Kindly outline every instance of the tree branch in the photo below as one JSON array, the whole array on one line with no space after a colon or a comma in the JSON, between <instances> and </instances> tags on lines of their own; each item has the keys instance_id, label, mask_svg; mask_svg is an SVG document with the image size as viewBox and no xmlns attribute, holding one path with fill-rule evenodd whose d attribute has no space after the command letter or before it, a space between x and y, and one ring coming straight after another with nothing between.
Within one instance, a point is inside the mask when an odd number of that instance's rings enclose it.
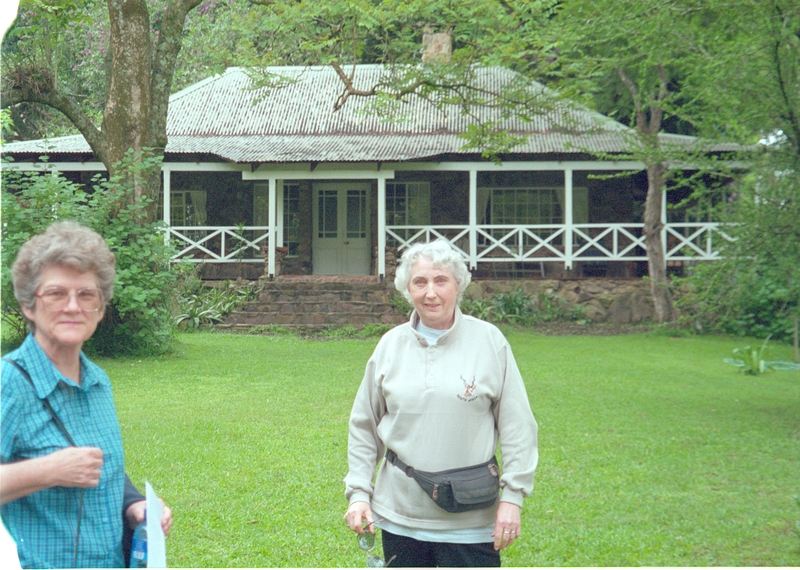
<instances>
[{"instance_id":1,"label":"tree branch","mask_svg":"<svg viewBox=\"0 0 800 570\"><path fill-rule=\"evenodd\" d=\"M105 155L105 134L97 128L91 119L72 97L57 90L24 88L12 84L4 89L2 96L2 108L8 108L25 102L46 105L64 114L84 137L96 155L102 160Z\"/></svg>"},{"instance_id":2,"label":"tree branch","mask_svg":"<svg viewBox=\"0 0 800 570\"><path fill-rule=\"evenodd\" d=\"M665 100L668 94L668 78L666 70L663 64L658 64L657 69L659 80L659 89L655 100L659 104L650 104L650 121L648 127L648 134L653 136L657 135L660 130L663 118L663 106L661 105Z\"/></svg>"},{"instance_id":3,"label":"tree branch","mask_svg":"<svg viewBox=\"0 0 800 570\"><path fill-rule=\"evenodd\" d=\"M637 130L644 134L648 133L648 126L646 114L639 99L637 87L621 67L617 67L616 70L623 84L626 86L630 93L634 104L636 116L636 122Z\"/></svg>"},{"instance_id":4,"label":"tree branch","mask_svg":"<svg viewBox=\"0 0 800 570\"><path fill-rule=\"evenodd\" d=\"M368 90L360 90L355 88L353 84L353 80L355 73L355 65L351 75L348 76L337 62L332 62L332 66L344 85L344 90L334 103L334 111L340 110L345 104L348 98L352 95L367 97L372 96L376 94L381 84L377 84Z\"/></svg>"},{"instance_id":5,"label":"tree branch","mask_svg":"<svg viewBox=\"0 0 800 570\"><path fill-rule=\"evenodd\" d=\"M786 119L791 127L791 132L784 131L785 136L790 140L797 156L800 156L800 120L795 112L784 80L781 53L781 43L779 39L773 46L774 52L774 61L781 100L787 113Z\"/></svg>"},{"instance_id":6,"label":"tree branch","mask_svg":"<svg viewBox=\"0 0 800 570\"><path fill-rule=\"evenodd\" d=\"M168 144L165 135L166 129L167 111L177 59L182 46L182 35L187 14L199 5L202 0L170 0L161 23L161 31L156 42L151 66L151 93L153 109L151 131L159 140L152 141L154 147L163 148ZM163 135L164 139L160 140Z\"/></svg>"}]
</instances>

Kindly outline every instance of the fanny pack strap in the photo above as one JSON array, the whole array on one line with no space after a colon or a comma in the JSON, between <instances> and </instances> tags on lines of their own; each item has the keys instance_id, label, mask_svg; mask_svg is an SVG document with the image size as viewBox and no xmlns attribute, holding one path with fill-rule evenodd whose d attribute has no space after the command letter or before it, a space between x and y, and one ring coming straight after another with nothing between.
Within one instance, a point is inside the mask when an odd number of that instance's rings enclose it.
<instances>
[{"instance_id":1,"label":"fanny pack strap","mask_svg":"<svg viewBox=\"0 0 800 570\"><path fill-rule=\"evenodd\" d=\"M395 452L390 449L387 449L385 455L387 461L404 472L407 476L412 478L414 477L415 469L412 467L406 464L401 460L399 458Z\"/></svg>"}]
</instances>

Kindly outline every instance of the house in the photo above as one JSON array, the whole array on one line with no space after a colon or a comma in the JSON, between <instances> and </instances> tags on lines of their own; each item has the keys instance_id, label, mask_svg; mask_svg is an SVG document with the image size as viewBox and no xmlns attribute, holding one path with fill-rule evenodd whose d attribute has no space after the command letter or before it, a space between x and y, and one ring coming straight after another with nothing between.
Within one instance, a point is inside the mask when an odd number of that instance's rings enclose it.
<instances>
[{"instance_id":1,"label":"house","mask_svg":"<svg viewBox=\"0 0 800 570\"><path fill-rule=\"evenodd\" d=\"M529 136L499 163L486 159L459 137L471 121L454 106L443 111L418 98L401 105L398 120L384 120L372 110L370 99L353 97L337 112L332 105L342 91L342 82L331 67L284 67L269 70L292 80L274 91L248 89L252 81L244 69L231 68L174 94L170 101L160 214L169 225L168 236L180 249L175 258L204 264L202 275L207 279L233 278L246 267L248 277L288 275L337 275L391 277L394 256L415 241L444 237L462 252L476 278L638 277L647 273L642 217L647 186L642 162L598 159L593 153L619 154L630 144L628 127L580 107L561 105L526 122L519 119L500 119L493 108L473 109L481 118L499 120L510 132ZM33 170L54 168L84 182L104 169L81 136L6 144L3 153L14 158L13 168ZM704 209L668 210L663 211L667 264L716 259L715 244L725 236ZM492 88L514 80L514 73L494 66L480 70L477 80ZM375 85L387 69L378 65L359 65L354 75L357 88ZM693 144L693 138L662 134L664 144ZM686 196L677 194L667 201L677 203ZM620 172L634 172L627 177L607 177ZM48 164L39 162L41 155L49 156Z\"/></svg>"}]
</instances>

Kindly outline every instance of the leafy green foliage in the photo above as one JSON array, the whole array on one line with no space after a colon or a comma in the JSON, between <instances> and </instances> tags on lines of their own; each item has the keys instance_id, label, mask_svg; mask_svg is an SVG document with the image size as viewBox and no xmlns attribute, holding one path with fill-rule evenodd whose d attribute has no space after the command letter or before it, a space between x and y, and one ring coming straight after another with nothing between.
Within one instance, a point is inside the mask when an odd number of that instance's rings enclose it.
<instances>
[{"instance_id":1,"label":"leafy green foliage","mask_svg":"<svg viewBox=\"0 0 800 570\"><path fill-rule=\"evenodd\" d=\"M690 321L699 329L764 338L769 335L776 340L788 340L793 336L796 320L800 314L800 197L800 184L795 169L771 155L755 166L752 173L741 179L735 188L736 197L721 205L715 215L725 224L722 229L732 240L720 240L720 259L712 263L698 265L684 282L688 287L679 304L684 312L684 320Z\"/></svg>"},{"instance_id":2,"label":"leafy green foliage","mask_svg":"<svg viewBox=\"0 0 800 570\"><path fill-rule=\"evenodd\" d=\"M37 0L20 0L17 18L3 38L3 78L4 88L10 83L25 84L33 80L50 87L60 86L83 102L88 113L98 121L104 103L105 85L104 72L109 54L107 38L108 30L105 2L65 0L56 3ZM21 105L10 110L16 124L11 128L12 138L33 138L74 134L75 130L66 117L47 108L34 105Z\"/></svg>"},{"instance_id":3,"label":"leafy green foliage","mask_svg":"<svg viewBox=\"0 0 800 570\"><path fill-rule=\"evenodd\" d=\"M759 348L754 348L749 345L739 348L733 350L734 358L725 358L724 362L741 368L743 373L751 375L759 375L770 369L774 370L795 371L800 371L800 364L782 361L769 361L765 360L768 347L769 336L763 342Z\"/></svg>"},{"instance_id":4,"label":"leafy green foliage","mask_svg":"<svg viewBox=\"0 0 800 570\"><path fill-rule=\"evenodd\" d=\"M475 299L465 296L462 300L460 306L461 311L465 314L467 314L479 319L491 322L494 321L494 315L495 311L493 302L488 298Z\"/></svg>"},{"instance_id":5,"label":"leafy green foliage","mask_svg":"<svg viewBox=\"0 0 800 570\"><path fill-rule=\"evenodd\" d=\"M394 311L403 314L410 315L413 310L413 306L411 304L399 291L392 289L389 294L389 299Z\"/></svg>"},{"instance_id":6,"label":"leafy green foliage","mask_svg":"<svg viewBox=\"0 0 800 570\"><path fill-rule=\"evenodd\" d=\"M324 340L351 339L369 339L378 338L394 327L396 325L380 324L369 324L362 327L356 327L352 325L345 325L341 327L335 327L316 329L310 329L303 337Z\"/></svg>"},{"instance_id":7,"label":"leafy green foliage","mask_svg":"<svg viewBox=\"0 0 800 570\"><path fill-rule=\"evenodd\" d=\"M11 118L10 111L9 109L0 109L0 144L4 143L7 137L12 133L13 129L13 122Z\"/></svg>"},{"instance_id":8,"label":"leafy green foliage","mask_svg":"<svg viewBox=\"0 0 800 570\"><path fill-rule=\"evenodd\" d=\"M502 293L483 299L476 299L464 298L460 307L463 313L497 324L509 324L521 326L530 326L546 322L564 322L577 321L585 323L589 321L583 317L579 307L570 307L564 300L553 294L541 294L536 298L519 289L508 292Z\"/></svg>"},{"instance_id":9,"label":"leafy green foliage","mask_svg":"<svg viewBox=\"0 0 800 570\"><path fill-rule=\"evenodd\" d=\"M244 303L256 299L261 289L257 283L224 283L219 287L211 287L204 285L196 275L197 266L190 268L182 268L177 270L180 277L177 289L178 293L173 308L175 324L182 328L196 329L203 325L210 325L223 322L225 317L232 312L240 309Z\"/></svg>"},{"instance_id":10,"label":"leafy green foliage","mask_svg":"<svg viewBox=\"0 0 800 570\"><path fill-rule=\"evenodd\" d=\"M108 180L96 177L88 191L60 176L31 172L19 173L7 168L3 169L2 315L4 323L13 326L19 322L20 310L14 298L11 283L11 267L19 249L29 238L43 231L50 223L60 220L73 220L83 224L102 235L116 257L117 263L114 297L94 335L86 345L86 350L105 355L132 354L158 354L169 350L172 337L169 297L174 278L169 266L172 250L164 241L160 223L146 223L147 198L130 204L127 197L131 191L122 180L125 172L158 167L159 161L151 159L136 161L130 159L120 165L121 175Z\"/></svg>"}]
</instances>

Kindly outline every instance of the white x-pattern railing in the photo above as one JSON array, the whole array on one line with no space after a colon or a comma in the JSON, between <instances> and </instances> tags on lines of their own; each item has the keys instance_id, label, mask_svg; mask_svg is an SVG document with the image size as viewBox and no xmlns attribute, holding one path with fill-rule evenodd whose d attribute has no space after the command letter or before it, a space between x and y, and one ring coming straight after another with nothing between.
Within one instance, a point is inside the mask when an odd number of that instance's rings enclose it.
<instances>
[{"instance_id":1,"label":"white x-pattern railing","mask_svg":"<svg viewBox=\"0 0 800 570\"><path fill-rule=\"evenodd\" d=\"M711 260L720 258L718 245L721 239L729 243L735 241L718 223L687 223L668 224L666 228L667 240L667 249L666 253L667 259L676 260L693 260L698 259ZM715 248L714 236L718 236L716 243Z\"/></svg>"},{"instance_id":2,"label":"white x-pattern railing","mask_svg":"<svg viewBox=\"0 0 800 570\"><path fill-rule=\"evenodd\" d=\"M462 225L386 226L387 243L394 245L401 251L418 241L426 242L441 238L448 240L474 268L478 263L559 261L570 267L573 261L646 261L645 240L642 223L620 223L616 224L575 224L571 226L560 224L518 225ZM194 262L231 263L235 262L264 263L261 247L269 245L269 226L264 226L172 226L167 229L169 239L180 249L173 259ZM732 237L715 222L669 223L664 229L665 260L710 260L719 259L718 240L733 241Z\"/></svg>"},{"instance_id":3,"label":"white x-pattern railing","mask_svg":"<svg viewBox=\"0 0 800 570\"><path fill-rule=\"evenodd\" d=\"M546 225L524 226L502 225L484 225L476 227L476 260L489 262L502 261L537 261L544 260L565 259L565 253L562 245L566 228L562 225Z\"/></svg>"},{"instance_id":4,"label":"white x-pattern railing","mask_svg":"<svg viewBox=\"0 0 800 570\"><path fill-rule=\"evenodd\" d=\"M466 258L470 258L469 243L469 226L457 225L445 225L441 226L386 226L387 243L395 245L401 251L418 242L429 242L440 238L448 241ZM467 250L460 247L466 244Z\"/></svg>"},{"instance_id":5,"label":"white x-pattern railing","mask_svg":"<svg viewBox=\"0 0 800 570\"><path fill-rule=\"evenodd\" d=\"M608 260L646 260L645 245L645 237L643 233L643 224L580 224L573 227L574 243L572 257L589 261Z\"/></svg>"},{"instance_id":6,"label":"white x-pattern railing","mask_svg":"<svg viewBox=\"0 0 800 570\"><path fill-rule=\"evenodd\" d=\"M425 226L386 226L387 243L397 246L400 251L419 241L429 241L440 237L448 240L461 252L472 268L484 262L535 262L560 261L570 268L574 261L647 261L645 238L642 223L595 223L567 225L559 224L525 225L479 225L472 228L467 225ZM718 240L733 241L731 237L714 222L687 223L667 223L663 233L666 261L681 260L712 260L719 259Z\"/></svg>"},{"instance_id":7,"label":"white x-pattern railing","mask_svg":"<svg viewBox=\"0 0 800 570\"><path fill-rule=\"evenodd\" d=\"M264 258L261 252L261 247L269 245L269 226L247 226L243 227L233 226L172 226L167 229L169 240L180 249L173 257L174 261L229 263L239 262L264 263Z\"/></svg>"}]
</instances>

